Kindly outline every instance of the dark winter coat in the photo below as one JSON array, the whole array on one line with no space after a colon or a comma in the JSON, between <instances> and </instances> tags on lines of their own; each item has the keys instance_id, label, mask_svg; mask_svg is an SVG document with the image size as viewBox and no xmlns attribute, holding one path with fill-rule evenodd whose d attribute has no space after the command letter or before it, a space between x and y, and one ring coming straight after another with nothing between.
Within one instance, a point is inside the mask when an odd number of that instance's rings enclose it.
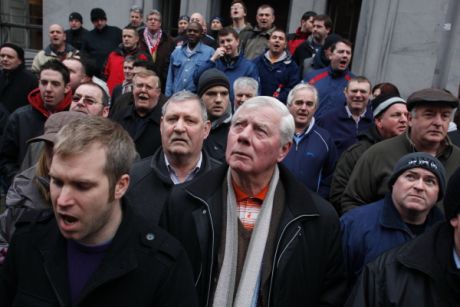
<instances>
[{"instance_id":1,"label":"dark winter coat","mask_svg":"<svg viewBox=\"0 0 460 307\"><path fill-rule=\"evenodd\" d=\"M123 219L109 248L101 263L85 286L76 306L197 306L190 264L182 247L169 234L134 214L127 204L123 213ZM52 306L71 307L69 289L66 239L60 233L53 215L49 214L46 218L18 229L11 243L3 270L0 274L0 306Z\"/></svg>"},{"instance_id":2,"label":"dark winter coat","mask_svg":"<svg viewBox=\"0 0 460 307\"><path fill-rule=\"evenodd\" d=\"M38 81L36 76L28 70L26 70L24 65L20 65L19 67L13 70L0 70L0 102L6 109L10 113L14 112L18 108L28 104L28 99L27 101L28 94L38 86Z\"/></svg>"},{"instance_id":3,"label":"dark winter coat","mask_svg":"<svg viewBox=\"0 0 460 307\"><path fill-rule=\"evenodd\" d=\"M156 151L154 155L137 162L133 166L130 173L130 186L126 196L130 203L134 205L140 214L154 225L158 224L164 206L172 188L175 186L170 177L164 158L164 153L161 148ZM182 184L188 184L208 171L220 165L220 162L212 158L204 151L203 151L201 168L191 181Z\"/></svg>"},{"instance_id":4,"label":"dark winter coat","mask_svg":"<svg viewBox=\"0 0 460 307\"><path fill-rule=\"evenodd\" d=\"M325 201L315 193L311 192L293 177L284 166L280 165L280 184L284 193L278 197L283 207L279 224L276 230L274 255L271 259L273 264L268 270L268 281L261 286L261 295L269 306L305 306L306 302L311 306L343 306L345 292L345 271L340 239L340 228L337 216L330 204ZM222 210L225 192L223 187L229 166L223 166L209 172L185 187L172 190L162 221L168 231L181 241L190 257L194 271L196 287L201 306L209 306L211 284L216 280L218 273L216 268L218 250L221 245L223 216Z\"/></svg>"}]
</instances>

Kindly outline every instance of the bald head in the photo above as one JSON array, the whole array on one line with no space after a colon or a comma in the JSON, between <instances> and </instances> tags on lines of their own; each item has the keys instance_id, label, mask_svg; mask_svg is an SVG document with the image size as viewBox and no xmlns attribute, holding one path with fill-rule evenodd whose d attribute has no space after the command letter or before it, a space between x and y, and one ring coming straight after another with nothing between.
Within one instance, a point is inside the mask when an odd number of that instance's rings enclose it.
<instances>
[{"instance_id":1,"label":"bald head","mask_svg":"<svg viewBox=\"0 0 460 307\"><path fill-rule=\"evenodd\" d=\"M61 25L57 24L52 24L49 28L49 35L50 43L54 50L63 51L65 48L66 35L65 34L64 29Z\"/></svg>"}]
</instances>

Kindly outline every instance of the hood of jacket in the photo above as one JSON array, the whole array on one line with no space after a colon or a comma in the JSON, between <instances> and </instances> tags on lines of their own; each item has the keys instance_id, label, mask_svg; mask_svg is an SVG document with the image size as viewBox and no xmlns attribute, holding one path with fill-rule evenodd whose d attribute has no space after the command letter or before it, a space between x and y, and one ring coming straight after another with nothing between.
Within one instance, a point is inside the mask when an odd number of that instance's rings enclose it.
<instances>
[{"instance_id":1,"label":"hood of jacket","mask_svg":"<svg viewBox=\"0 0 460 307\"><path fill-rule=\"evenodd\" d=\"M67 110L69 107L72 101L72 92L70 89L68 93L67 93L62 101L58 103L54 110L49 110L45 108L44 103L40 94L40 92L39 88L36 88L36 89L30 92L28 96L28 100L30 105L46 117L49 117L51 114Z\"/></svg>"}]
</instances>

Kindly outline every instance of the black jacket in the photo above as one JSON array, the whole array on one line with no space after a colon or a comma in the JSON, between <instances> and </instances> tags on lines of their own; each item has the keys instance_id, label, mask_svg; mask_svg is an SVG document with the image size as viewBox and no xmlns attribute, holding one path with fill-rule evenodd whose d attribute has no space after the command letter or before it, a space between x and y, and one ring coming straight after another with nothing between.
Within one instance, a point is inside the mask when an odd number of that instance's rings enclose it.
<instances>
[{"instance_id":1,"label":"black jacket","mask_svg":"<svg viewBox=\"0 0 460 307\"><path fill-rule=\"evenodd\" d=\"M133 139L140 158L144 158L153 155L157 149L161 146L161 139L160 126L162 105L158 102L151 112L146 116L144 124L140 126L134 131L133 127L138 119L132 104L125 107L112 117L112 119L122 125L129 133Z\"/></svg>"},{"instance_id":2,"label":"black jacket","mask_svg":"<svg viewBox=\"0 0 460 307\"><path fill-rule=\"evenodd\" d=\"M285 190L284 207L276 234L275 249L272 261L273 265L269 271L269 281L261 287L261 294L271 306L342 306L346 289L344 261L342 253L339 222L333 208L317 194L310 191L294 178L284 166L280 165L280 182ZM223 185L229 166L222 166L207 173L185 187L173 188L161 221L168 231L182 242L191 260L195 276L195 281L201 306L209 306L211 284L215 283L218 273L216 268L217 256L222 234L222 209L224 196Z\"/></svg>"},{"instance_id":3,"label":"black jacket","mask_svg":"<svg viewBox=\"0 0 460 307\"><path fill-rule=\"evenodd\" d=\"M231 123L229 122L225 122L214 128L212 128L208 136L204 142L203 147L209 154L213 158L219 161L225 162L225 154L227 142L228 134Z\"/></svg>"},{"instance_id":4,"label":"black jacket","mask_svg":"<svg viewBox=\"0 0 460 307\"><path fill-rule=\"evenodd\" d=\"M348 300L346 305L351 307L372 306L386 307L395 306L440 307L449 307L460 306L460 270L455 267L453 256L454 241L452 227L446 222L441 222L433 227L417 238L403 245L384 254L366 266L354 290Z\"/></svg>"},{"instance_id":5,"label":"black jacket","mask_svg":"<svg viewBox=\"0 0 460 307\"><path fill-rule=\"evenodd\" d=\"M25 69L25 65L20 65L17 69L9 71L5 70L0 70L0 102L6 109L10 113L11 113L20 107L28 104L28 95L33 89L37 88L38 84L37 77L29 71Z\"/></svg>"},{"instance_id":6,"label":"black jacket","mask_svg":"<svg viewBox=\"0 0 460 307\"><path fill-rule=\"evenodd\" d=\"M122 31L117 27L106 25L102 30L94 29L85 34L82 48L85 53L93 60L94 60L97 71L97 76L100 77L102 76L102 71L105 63L110 52L116 49L122 42Z\"/></svg>"},{"instance_id":7,"label":"black jacket","mask_svg":"<svg viewBox=\"0 0 460 307\"><path fill-rule=\"evenodd\" d=\"M193 288L191 266L181 245L164 231L133 214L129 206L124 206L123 219L115 236L101 263L83 289L77 306L196 306L196 294ZM66 240L60 233L53 215L49 214L46 218L18 229L10 246L4 267L0 274L0 306L70 306Z\"/></svg>"},{"instance_id":8,"label":"black jacket","mask_svg":"<svg viewBox=\"0 0 460 307\"><path fill-rule=\"evenodd\" d=\"M342 153L337 163L332 180L329 200L339 212L341 207L340 202L343 193L353 170L358 160L365 151L373 145L381 141L382 138L373 124L369 129L357 136L358 142L352 145Z\"/></svg>"},{"instance_id":9,"label":"black jacket","mask_svg":"<svg viewBox=\"0 0 460 307\"><path fill-rule=\"evenodd\" d=\"M146 158L134 164L131 170L131 177L129 189L126 196L130 203L134 205L140 214L154 225L158 224L164 206L171 190L175 186L170 178L168 170L165 162L163 150L159 148L152 157ZM203 152L201 168L192 180L182 184L188 184L210 170L220 165L220 162L211 158L204 150Z\"/></svg>"},{"instance_id":10,"label":"black jacket","mask_svg":"<svg viewBox=\"0 0 460 307\"><path fill-rule=\"evenodd\" d=\"M82 27L80 29L74 30L71 29L65 30L66 36L66 42L71 45L78 50L81 50L83 46L85 37L89 31Z\"/></svg>"}]
</instances>

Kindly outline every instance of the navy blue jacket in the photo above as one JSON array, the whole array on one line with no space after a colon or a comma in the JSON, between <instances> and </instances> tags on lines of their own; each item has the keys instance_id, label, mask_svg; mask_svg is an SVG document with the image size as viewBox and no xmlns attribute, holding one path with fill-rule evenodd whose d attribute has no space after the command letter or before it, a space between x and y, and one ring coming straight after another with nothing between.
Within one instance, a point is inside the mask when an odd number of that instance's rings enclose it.
<instances>
[{"instance_id":1,"label":"navy blue jacket","mask_svg":"<svg viewBox=\"0 0 460 307\"><path fill-rule=\"evenodd\" d=\"M319 104L314 116L318 119L323 116L323 114L333 109L342 105L345 100L344 90L347 85L349 80L354 76L348 69L344 71L333 71L330 65L328 67L311 71L306 74L304 81L305 82L315 86L318 91L319 99Z\"/></svg>"},{"instance_id":2,"label":"navy blue jacket","mask_svg":"<svg viewBox=\"0 0 460 307\"><path fill-rule=\"evenodd\" d=\"M324 129L317 126L312 118L312 123L308 129L301 135L294 138L294 143L285 159L283 160L283 164L293 173L295 177L313 191L317 192L325 199L329 198L330 185L332 176L338 156L334 142L329 133Z\"/></svg>"},{"instance_id":3,"label":"navy blue jacket","mask_svg":"<svg viewBox=\"0 0 460 307\"><path fill-rule=\"evenodd\" d=\"M207 61L202 65L198 67L194 74L194 81L197 85L199 78L204 71L211 68L215 68L221 71L226 75L229 80L230 84L230 94L229 98L231 103L233 104L234 98L233 88L233 84L236 79L240 77L250 77L254 79L259 82L259 73L257 68L253 62L247 59L242 55L238 55L237 57L231 60L227 60L222 58L214 62L210 60Z\"/></svg>"},{"instance_id":4,"label":"navy blue jacket","mask_svg":"<svg viewBox=\"0 0 460 307\"><path fill-rule=\"evenodd\" d=\"M348 147L358 142L358 135L368 130L373 124L373 115L369 104L366 112L363 117L361 117L358 123L349 115L345 107L336 108L327 113L322 117L318 119L318 126L322 127L328 130L334 140L339 157Z\"/></svg>"},{"instance_id":5,"label":"navy blue jacket","mask_svg":"<svg viewBox=\"0 0 460 307\"><path fill-rule=\"evenodd\" d=\"M371 204L359 207L350 211L341 217L341 223L343 246L348 270L350 278L357 278L365 265L375 259L386 251L403 244L415 237L403 220L394 205L390 193L387 193L385 198ZM444 219L443 215L438 208L434 206L427 217L426 224L427 228Z\"/></svg>"},{"instance_id":6,"label":"navy blue jacket","mask_svg":"<svg viewBox=\"0 0 460 307\"><path fill-rule=\"evenodd\" d=\"M284 59L274 63L270 62L267 57L267 53L263 54L254 59L254 62L258 68L260 80L260 94L264 96L271 96L275 97L285 104L290 90L301 81L299 75L299 69L296 63L291 58L288 53Z\"/></svg>"}]
</instances>

